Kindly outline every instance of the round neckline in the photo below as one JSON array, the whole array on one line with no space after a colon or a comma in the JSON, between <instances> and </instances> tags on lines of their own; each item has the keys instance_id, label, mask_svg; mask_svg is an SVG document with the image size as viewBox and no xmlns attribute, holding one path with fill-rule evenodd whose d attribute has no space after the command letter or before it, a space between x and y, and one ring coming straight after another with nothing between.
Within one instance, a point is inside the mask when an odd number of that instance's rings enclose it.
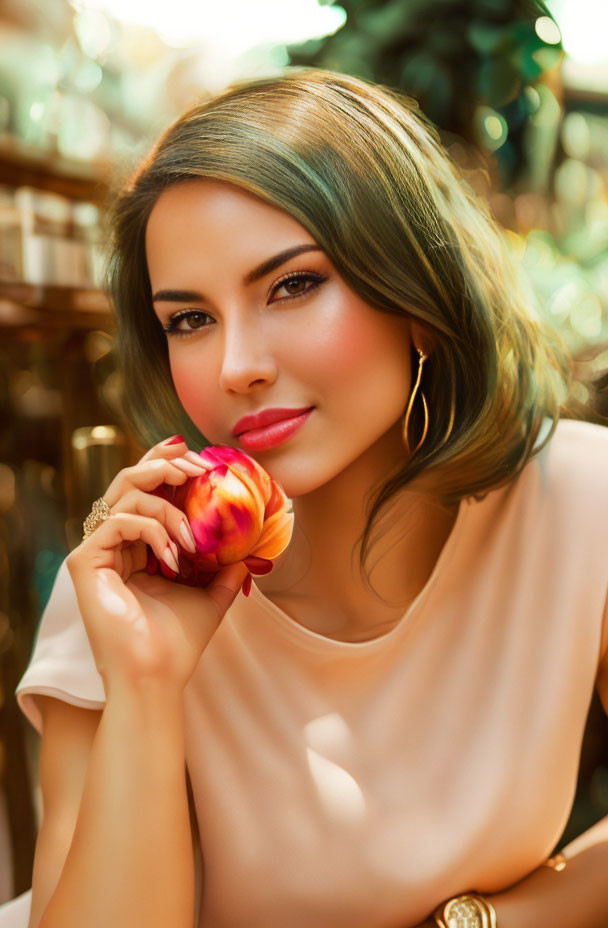
<instances>
[{"instance_id":1,"label":"round neckline","mask_svg":"<svg viewBox=\"0 0 608 928\"><path fill-rule=\"evenodd\" d=\"M346 652L366 654L383 648L399 637L411 624L412 616L421 610L428 599L430 592L440 577L444 575L451 560L464 524L466 514L476 500L472 498L464 498L460 501L458 512L450 533L443 546L426 583L394 626L389 631L370 639L359 641L348 641L332 638L312 630L296 621L264 594L253 577L251 589L254 599L261 605L277 627L288 636L313 651Z\"/></svg>"}]
</instances>

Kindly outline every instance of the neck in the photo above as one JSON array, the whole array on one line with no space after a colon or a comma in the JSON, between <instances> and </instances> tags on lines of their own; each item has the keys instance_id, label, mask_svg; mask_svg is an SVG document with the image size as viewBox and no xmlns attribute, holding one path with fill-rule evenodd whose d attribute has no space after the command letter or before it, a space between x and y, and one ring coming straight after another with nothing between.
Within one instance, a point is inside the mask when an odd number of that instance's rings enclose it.
<instances>
[{"instance_id":1,"label":"neck","mask_svg":"<svg viewBox=\"0 0 608 928\"><path fill-rule=\"evenodd\" d=\"M399 435L387 434L380 443L329 482L304 496L292 499L295 518L294 534L289 547L276 561L272 573L255 581L259 588L282 608L303 614L307 609L321 627L314 630L323 632L329 622L333 631L350 631L357 634L398 619L425 584L455 521L457 506L447 510L439 504L437 498L409 488L399 491L375 522L368 547L369 555L361 574L359 564L362 536L366 521L366 511L383 483L404 461L404 452ZM371 589L363 581L367 573Z\"/></svg>"}]
</instances>

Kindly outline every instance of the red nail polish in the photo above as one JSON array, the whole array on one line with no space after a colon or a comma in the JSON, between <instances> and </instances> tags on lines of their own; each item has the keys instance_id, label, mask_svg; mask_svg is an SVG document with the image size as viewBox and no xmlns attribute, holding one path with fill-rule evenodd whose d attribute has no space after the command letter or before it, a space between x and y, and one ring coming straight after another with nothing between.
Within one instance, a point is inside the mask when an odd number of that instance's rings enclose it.
<instances>
[{"instance_id":1,"label":"red nail polish","mask_svg":"<svg viewBox=\"0 0 608 928\"><path fill-rule=\"evenodd\" d=\"M159 566L161 574L167 579L174 580L178 575L175 571L168 566L163 560L159 561Z\"/></svg>"},{"instance_id":2,"label":"red nail polish","mask_svg":"<svg viewBox=\"0 0 608 928\"><path fill-rule=\"evenodd\" d=\"M252 576L249 572L244 581L242 586L242 590L245 596L248 597L250 593L252 581Z\"/></svg>"},{"instance_id":3,"label":"red nail polish","mask_svg":"<svg viewBox=\"0 0 608 928\"><path fill-rule=\"evenodd\" d=\"M148 545L147 550L147 558L145 570L147 574L151 575L155 575L159 570L159 562L153 553L151 548Z\"/></svg>"},{"instance_id":4,"label":"red nail polish","mask_svg":"<svg viewBox=\"0 0 608 928\"><path fill-rule=\"evenodd\" d=\"M169 439L165 443L165 445L171 445L185 442L184 435L178 434Z\"/></svg>"},{"instance_id":5,"label":"red nail polish","mask_svg":"<svg viewBox=\"0 0 608 928\"><path fill-rule=\"evenodd\" d=\"M273 568L273 561L269 559L260 557L258 556L250 555L242 559L244 564L247 566L251 573L258 575L268 574Z\"/></svg>"}]
</instances>

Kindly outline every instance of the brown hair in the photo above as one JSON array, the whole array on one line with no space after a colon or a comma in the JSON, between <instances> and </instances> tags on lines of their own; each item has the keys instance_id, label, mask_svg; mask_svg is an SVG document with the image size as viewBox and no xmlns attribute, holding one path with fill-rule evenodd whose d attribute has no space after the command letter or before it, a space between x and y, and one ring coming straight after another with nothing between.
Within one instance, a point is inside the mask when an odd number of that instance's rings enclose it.
<instances>
[{"instance_id":1,"label":"brown hair","mask_svg":"<svg viewBox=\"0 0 608 928\"><path fill-rule=\"evenodd\" d=\"M141 438L150 443L180 429L198 447L209 443L185 416L172 384L165 336L153 310L144 247L146 223L154 203L166 186L195 178L223 180L235 184L294 216L315 238L349 286L377 311L411 315L433 331L435 347L424 367L422 386L431 417L424 444L383 486L371 506L359 558L362 566L374 518L397 492L416 477L434 480L442 503L451 504L466 496L480 496L513 478L552 435L571 386L571 360L559 336L536 317L522 289L502 235L485 206L462 179L440 143L436 132L407 95L367 81L320 69L287 69L279 76L237 82L223 92L190 108L167 130L114 204L110 288L118 318L117 348L124 379L125 407ZM410 434L421 434L422 408L419 397L413 411ZM551 428L532 452L544 418L551 419ZM413 351L412 370L417 371L418 355Z\"/></svg>"}]
</instances>

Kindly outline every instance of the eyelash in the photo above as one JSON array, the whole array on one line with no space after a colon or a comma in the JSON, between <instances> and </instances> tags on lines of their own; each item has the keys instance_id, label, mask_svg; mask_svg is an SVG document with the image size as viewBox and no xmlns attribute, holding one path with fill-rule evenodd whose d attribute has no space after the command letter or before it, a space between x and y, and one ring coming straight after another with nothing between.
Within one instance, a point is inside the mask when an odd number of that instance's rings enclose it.
<instances>
[{"instance_id":1,"label":"eyelash","mask_svg":"<svg viewBox=\"0 0 608 928\"><path fill-rule=\"evenodd\" d=\"M292 280L301 280L310 282L311 286L300 293L284 297L279 301L297 299L308 295L327 279L322 275L310 272L290 272L279 279L273 286L270 292L271 296L286 283ZM209 314L199 310L183 310L174 315L162 327L167 335L182 336L188 336L204 329L209 328L210 324L202 325L188 330L181 330L177 328L178 324L185 319L195 316L205 316L212 318Z\"/></svg>"}]
</instances>

